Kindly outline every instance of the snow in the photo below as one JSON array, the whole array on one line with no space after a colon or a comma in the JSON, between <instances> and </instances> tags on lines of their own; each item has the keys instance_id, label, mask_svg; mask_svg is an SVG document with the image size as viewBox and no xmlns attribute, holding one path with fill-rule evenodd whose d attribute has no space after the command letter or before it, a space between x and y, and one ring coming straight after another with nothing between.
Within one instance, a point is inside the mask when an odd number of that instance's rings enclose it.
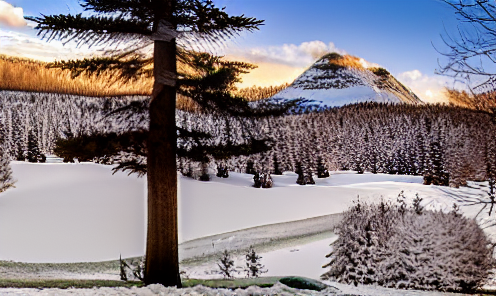
<instances>
[{"instance_id":1,"label":"snow","mask_svg":"<svg viewBox=\"0 0 496 296\"><path fill-rule=\"evenodd\" d=\"M381 92L368 86L356 86L339 89L306 89L289 86L274 96L274 98L281 99L289 99L302 98L314 100L316 104L324 105L330 107L343 106L349 104L364 102L393 103L400 103L401 101L391 93Z\"/></svg>"},{"instance_id":2,"label":"snow","mask_svg":"<svg viewBox=\"0 0 496 296\"><path fill-rule=\"evenodd\" d=\"M312 254L324 254L328 253L330 249L329 245L337 239L336 234L331 238L318 241L296 247L290 247L266 253L262 257L262 262L269 271L263 276L301 276L315 279L319 279L321 274L326 271L321 267L328 263L329 259L324 256L312 256Z\"/></svg>"},{"instance_id":3,"label":"snow","mask_svg":"<svg viewBox=\"0 0 496 296\"><path fill-rule=\"evenodd\" d=\"M124 258L143 255L146 230L146 179L121 173L111 174L112 167L90 163L69 164L59 163L35 164L13 161L11 165L16 183L16 187L0 194L0 259L24 262L92 262L117 259L121 253ZM273 176L275 186L270 189L252 188L253 181L251 175L230 172L230 178L224 179L215 177L209 182L202 182L179 176L179 238L182 243L211 235L241 230L246 228L340 213L347 209L358 196L364 201L395 200L400 191L404 191L409 202L418 194L424 199L423 204L426 208L449 210L456 198L481 196L485 194L480 184L470 183L470 187L460 189L422 185L422 177L348 172L331 172L331 177L324 179L315 178L316 185L298 186L295 182L297 175L289 171L280 176ZM328 262L325 256L330 250L329 244L335 240L337 236L331 235L315 241L305 241L261 252L262 262L269 271L265 276L302 276L318 279L323 272L321 266ZM188 276L196 278L219 278L215 262L210 261L199 266L186 268ZM475 216L481 207L476 205L461 208L467 216ZM237 266L243 266L243 258L240 254L236 260ZM236 239L236 234L227 234L222 240ZM495 235L494 228L486 228L486 233ZM394 296L394 290L381 291ZM339 288L347 292L345 284ZM360 288L364 291L376 288Z\"/></svg>"},{"instance_id":4,"label":"snow","mask_svg":"<svg viewBox=\"0 0 496 296\"><path fill-rule=\"evenodd\" d=\"M119 173L111 174L111 167L92 163L66 164L61 163L39 164L12 162L13 175L17 180L16 187L0 194L0 236L1 240L0 259L24 262L82 262L116 260L121 253L124 258L143 255L146 230L146 179ZM179 234L180 242L252 227L315 217L344 212L359 195L361 200L395 200L399 192L404 190L406 198L412 200L417 192L424 199L423 204L429 208L450 210L456 196L475 196L485 194L478 186L460 189L422 185L422 177L346 172L332 172L331 177L324 179L315 178L316 185L299 186L295 184L296 173L288 172L281 176L273 176L275 188L267 189L252 188L252 175L231 172L228 179L215 178L209 182L202 182L179 176ZM335 238L326 238L309 244L288 247L263 253L263 262L269 270L269 275L296 275L318 278L322 272L321 267L325 262L330 242ZM469 216L476 216L480 206L462 207L463 212ZM494 234L493 229L486 229L487 233Z\"/></svg>"}]
</instances>

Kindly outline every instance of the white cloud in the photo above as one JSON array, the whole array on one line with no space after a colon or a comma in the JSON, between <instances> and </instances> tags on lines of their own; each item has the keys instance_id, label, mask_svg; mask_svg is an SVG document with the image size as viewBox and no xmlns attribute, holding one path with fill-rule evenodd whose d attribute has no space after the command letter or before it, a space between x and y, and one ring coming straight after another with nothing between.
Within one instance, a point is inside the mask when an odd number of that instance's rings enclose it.
<instances>
[{"instance_id":1,"label":"white cloud","mask_svg":"<svg viewBox=\"0 0 496 296\"><path fill-rule=\"evenodd\" d=\"M77 47L75 43L71 42L64 45L62 42L55 40L50 42L46 42L33 34L37 33L31 28L26 27L25 31L33 35L14 31L7 31L0 29L0 54L29 58L49 62L57 60L78 59L86 57L90 57L97 53L101 52L102 48L95 47L89 48L86 46Z\"/></svg>"},{"instance_id":2,"label":"white cloud","mask_svg":"<svg viewBox=\"0 0 496 296\"><path fill-rule=\"evenodd\" d=\"M220 54L225 55L227 59L247 62L255 64L259 67L248 74L242 75L243 82L238 87L245 87L254 85L261 86L279 85L285 83L291 83L296 77L302 73L318 59L327 53L333 52L337 52L341 54L347 54L344 50L339 49L331 42L327 44L321 41L315 40L316 41L304 42L298 45L294 44L287 44L276 46L249 48L239 48L233 43L226 48L224 48Z\"/></svg>"},{"instance_id":3,"label":"white cloud","mask_svg":"<svg viewBox=\"0 0 496 296\"><path fill-rule=\"evenodd\" d=\"M24 19L23 14L23 9L20 7L14 7L10 4L2 0L0 0L0 24L4 24L8 26L15 27L22 27L27 25L27 23Z\"/></svg>"},{"instance_id":4,"label":"white cloud","mask_svg":"<svg viewBox=\"0 0 496 296\"><path fill-rule=\"evenodd\" d=\"M268 63L281 64L300 68L309 66L319 58L325 54L331 52L337 52L342 54L346 54L344 50L339 49L331 42L327 44L321 41L315 40L317 41L304 42L299 45L291 44L286 44L279 46L260 47L248 49L243 49L230 47L226 49L227 55L232 56L241 57L253 63Z\"/></svg>"},{"instance_id":5,"label":"white cloud","mask_svg":"<svg viewBox=\"0 0 496 296\"><path fill-rule=\"evenodd\" d=\"M398 74L396 78L411 89L417 96L425 102L435 103L436 102L447 102L447 99L444 93L445 86L446 87L453 83L452 79L444 76L429 76L422 73L418 70L413 70Z\"/></svg>"}]
</instances>

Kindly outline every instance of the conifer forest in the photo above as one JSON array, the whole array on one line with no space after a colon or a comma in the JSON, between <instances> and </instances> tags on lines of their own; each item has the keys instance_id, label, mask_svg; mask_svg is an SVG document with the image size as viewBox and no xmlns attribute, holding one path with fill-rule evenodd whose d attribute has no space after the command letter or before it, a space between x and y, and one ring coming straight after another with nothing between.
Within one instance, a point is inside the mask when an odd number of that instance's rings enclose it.
<instances>
[{"instance_id":1,"label":"conifer forest","mask_svg":"<svg viewBox=\"0 0 496 296\"><path fill-rule=\"evenodd\" d=\"M496 122L494 116L488 113L447 105L424 105L361 103L337 108L295 109L284 116L259 119L237 119L223 115L198 112L176 111L177 126L212 134L211 138L178 140L178 149L188 151L210 145L242 145L248 131L253 138L267 139L271 150L246 156L241 155L228 157L210 155L192 160L178 155L178 170L197 178L218 168L245 173L250 169L263 173L277 173L281 171L295 171L299 167L307 174L316 174L319 165L331 170L352 170L359 174L365 172L424 176L424 183L457 187L465 185L468 180L481 181L494 179L496 167L496 143L492 140L496 130ZM76 95L1 91L0 96L0 116L4 141L2 151L12 159L43 163L46 154L63 154L66 161L92 161L108 164L120 164L132 161L143 163L146 150L142 142L139 149L122 145L138 146L139 137L123 144L117 149L101 149L98 142L86 141L83 150L74 151L61 144L75 136L87 136L107 134L122 135L130 131L141 132L147 129L146 107L148 98L142 97L101 98L81 97ZM131 113L129 106L134 106Z\"/></svg>"}]
</instances>

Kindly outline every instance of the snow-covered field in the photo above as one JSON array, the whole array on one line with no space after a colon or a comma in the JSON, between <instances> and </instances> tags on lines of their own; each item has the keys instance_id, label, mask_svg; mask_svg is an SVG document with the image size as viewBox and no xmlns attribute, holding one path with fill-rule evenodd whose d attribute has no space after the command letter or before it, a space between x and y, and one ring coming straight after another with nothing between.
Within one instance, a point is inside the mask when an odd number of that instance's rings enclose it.
<instances>
[{"instance_id":1,"label":"snow-covered field","mask_svg":"<svg viewBox=\"0 0 496 296\"><path fill-rule=\"evenodd\" d=\"M111 167L91 163L71 164L35 164L12 161L11 166L17 182L16 187L0 194L0 260L9 260L23 262L84 262L114 260L121 254L124 258L143 255L146 230L146 179L119 173L111 175ZM274 189L257 189L252 187L252 176L238 173L230 173L229 179L221 179L214 176L212 182L201 182L179 176L179 238L181 243L204 237L264 225L303 219L343 212L360 196L360 200L395 200L399 192L403 190L408 199L413 199L416 193L424 199L423 204L429 208L450 210L456 196L484 196L485 191L477 184L461 189L422 185L422 177L376 174L356 174L352 172L333 172L330 178L315 180L318 184L302 186L295 184L296 174L288 172L281 176L274 176ZM319 240L268 251L262 254L263 262L270 272L266 275L292 275L318 278L322 272L321 265L325 263L330 243L336 237L331 235ZM209 275L216 263L212 262L186 269L189 277L219 277L215 273ZM475 216L481 206L462 207L462 211L469 216ZM485 229L489 234L495 233L492 229Z\"/></svg>"}]
</instances>

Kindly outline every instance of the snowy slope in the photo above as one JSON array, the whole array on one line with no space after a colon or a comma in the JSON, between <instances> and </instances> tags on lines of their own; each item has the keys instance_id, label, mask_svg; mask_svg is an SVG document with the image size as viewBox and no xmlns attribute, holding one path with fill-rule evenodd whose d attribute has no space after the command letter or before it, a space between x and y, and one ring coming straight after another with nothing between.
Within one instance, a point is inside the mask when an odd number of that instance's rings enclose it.
<instances>
[{"instance_id":1,"label":"snowy slope","mask_svg":"<svg viewBox=\"0 0 496 296\"><path fill-rule=\"evenodd\" d=\"M313 100L318 104L325 105L331 107L362 102L397 103L410 103L417 104L421 103L420 99L412 92L395 79L393 76L386 71L377 71L378 67L368 67L369 63L361 59L349 56L343 56L333 53L324 56L298 77L290 86L273 96L273 98L284 99L288 99L303 98Z\"/></svg>"},{"instance_id":2,"label":"snowy slope","mask_svg":"<svg viewBox=\"0 0 496 296\"><path fill-rule=\"evenodd\" d=\"M120 173L112 175L110 166L87 163L77 164L35 164L20 162L12 162L13 175L17 180L16 187L0 194L0 260L9 260L29 262L69 262L115 260L121 253L124 258L143 255L146 230L146 180ZM211 235L274 223L291 221L342 212L360 195L360 200L394 199L402 189L410 200L418 193L428 208L451 209L455 196L485 196L485 192L478 188L450 188L422 185L422 177L376 174L355 174L351 172L335 172L327 179L316 179L317 185L300 186L295 184L296 174L289 172L282 176L274 176L274 189L259 189L251 187L253 183L251 175L231 173L229 179L220 179L214 176L210 183L179 177L179 237L181 242ZM468 216L476 216L480 206L461 207Z\"/></svg>"}]
</instances>

